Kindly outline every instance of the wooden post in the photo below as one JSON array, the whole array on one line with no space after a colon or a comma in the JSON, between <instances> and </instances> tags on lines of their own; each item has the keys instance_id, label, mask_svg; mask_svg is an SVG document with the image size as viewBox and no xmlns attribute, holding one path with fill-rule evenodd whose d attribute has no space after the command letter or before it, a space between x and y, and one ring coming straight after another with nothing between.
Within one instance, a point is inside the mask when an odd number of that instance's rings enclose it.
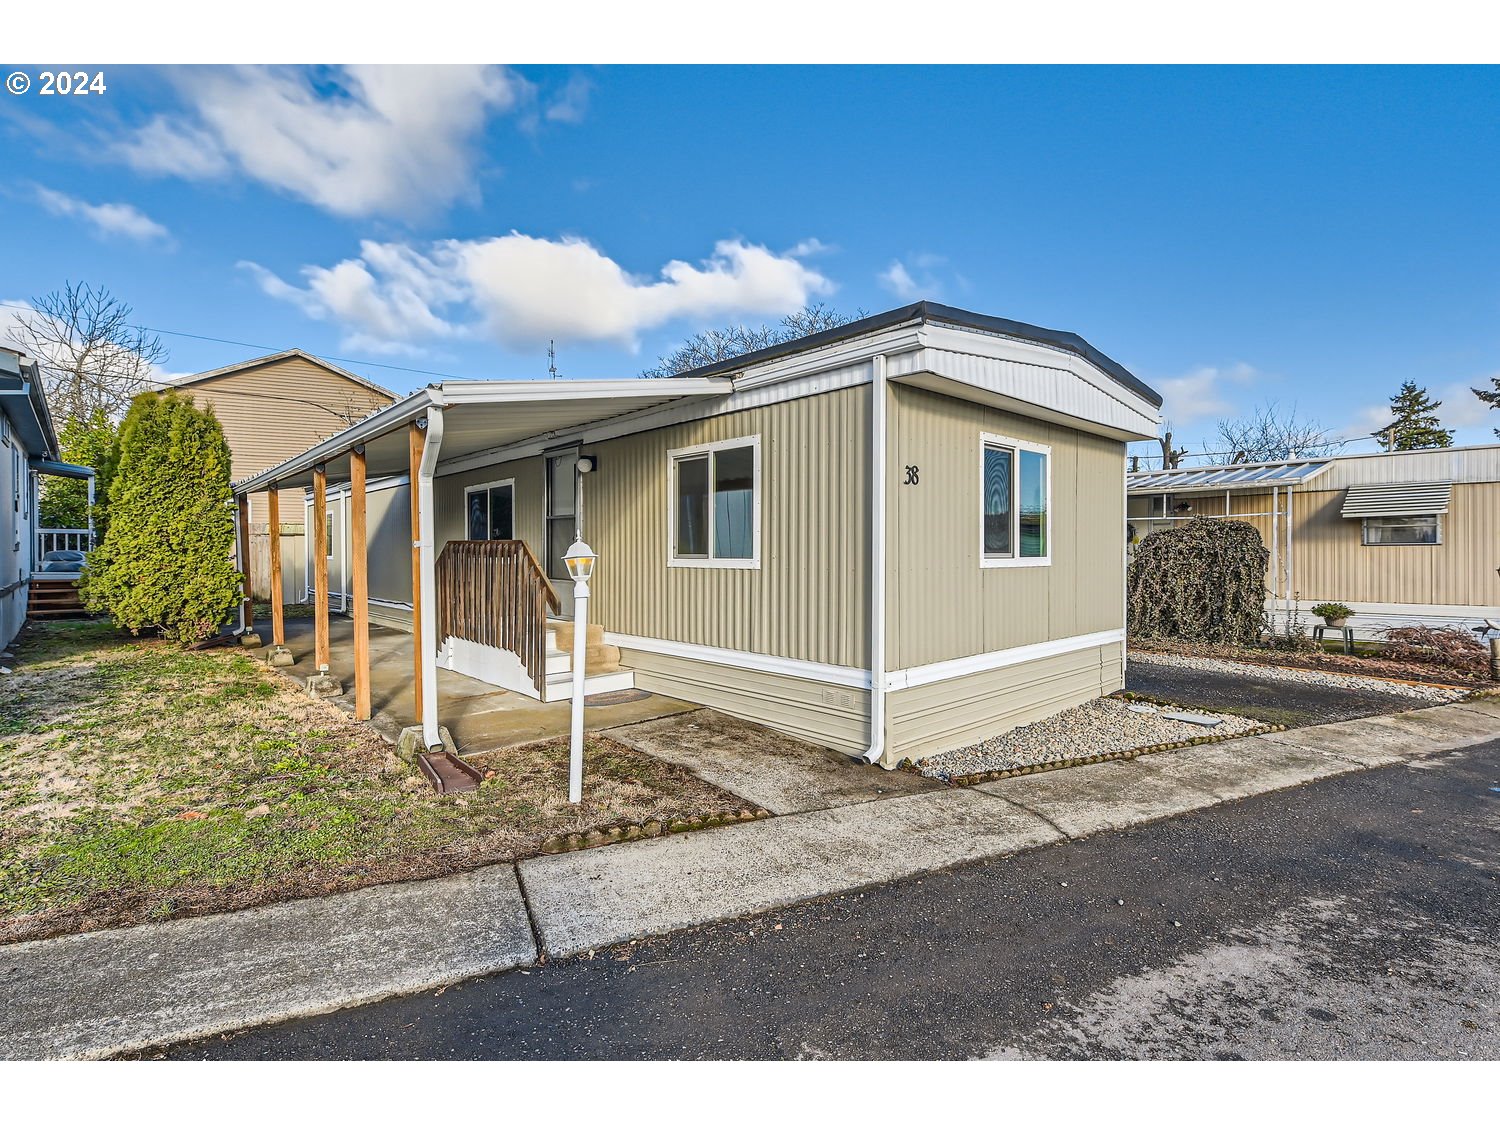
<instances>
[{"instance_id":1,"label":"wooden post","mask_svg":"<svg viewBox=\"0 0 1500 1125\"><path fill-rule=\"evenodd\" d=\"M241 563L243 577L244 623L247 632L253 628L253 589L251 560L252 550L250 535L250 496L242 495L239 500L239 535L242 554Z\"/></svg>"},{"instance_id":2,"label":"wooden post","mask_svg":"<svg viewBox=\"0 0 1500 1125\"><path fill-rule=\"evenodd\" d=\"M411 564L412 596L412 622L413 634L415 723L420 724L424 722L423 693L423 666L421 577L421 553L420 549L421 527L418 480L425 442L425 433L414 422L409 429L409 487L412 547Z\"/></svg>"},{"instance_id":3,"label":"wooden post","mask_svg":"<svg viewBox=\"0 0 1500 1125\"><path fill-rule=\"evenodd\" d=\"M273 486L268 492L269 543L270 597L272 628L272 644L278 646L285 646L284 608L279 509L279 490Z\"/></svg>"},{"instance_id":4,"label":"wooden post","mask_svg":"<svg viewBox=\"0 0 1500 1125\"><path fill-rule=\"evenodd\" d=\"M350 532L349 554L352 571L355 679L355 718L367 721L371 716L371 700L368 601L366 490L366 456L362 445L351 453L351 478L349 498Z\"/></svg>"},{"instance_id":5,"label":"wooden post","mask_svg":"<svg viewBox=\"0 0 1500 1125\"><path fill-rule=\"evenodd\" d=\"M326 483L326 467L318 466L314 469L313 488L313 553L315 596L315 664L317 673L327 672L330 662L328 570L327 566L328 544Z\"/></svg>"}]
</instances>

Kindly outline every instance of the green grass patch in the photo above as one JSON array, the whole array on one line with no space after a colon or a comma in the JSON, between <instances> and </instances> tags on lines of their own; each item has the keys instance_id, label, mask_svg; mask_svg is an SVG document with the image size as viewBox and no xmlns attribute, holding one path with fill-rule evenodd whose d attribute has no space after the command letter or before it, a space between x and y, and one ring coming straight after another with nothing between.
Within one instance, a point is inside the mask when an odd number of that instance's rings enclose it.
<instances>
[{"instance_id":1,"label":"green grass patch","mask_svg":"<svg viewBox=\"0 0 1500 1125\"><path fill-rule=\"evenodd\" d=\"M745 803L678 768L601 738L588 741L585 802L567 805L567 749L564 741L489 754L480 763L491 774L476 794L441 798L374 733L328 704L313 700L242 652L224 649L190 652L159 640L129 637L95 621L32 625L20 643L18 668L0 690L0 941L165 918L450 871L535 853L548 835L603 826L742 809Z\"/></svg>"}]
</instances>

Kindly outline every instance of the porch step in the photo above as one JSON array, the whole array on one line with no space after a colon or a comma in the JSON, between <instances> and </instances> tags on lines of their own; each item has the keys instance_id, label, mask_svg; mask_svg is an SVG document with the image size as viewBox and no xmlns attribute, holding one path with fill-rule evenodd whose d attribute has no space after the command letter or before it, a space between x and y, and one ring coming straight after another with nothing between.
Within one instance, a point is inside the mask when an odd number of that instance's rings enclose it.
<instances>
[{"instance_id":1,"label":"porch step","mask_svg":"<svg viewBox=\"0 0 1500 1125\"><path fill-rule=\"evenodd\" d=\"M590 673L586 675L584 687L585 697L634 688L634 671L620 670L597 675ZM572 691L571 674L566 672L547 676L542 697L543 702L570 700Z\"/></svg>"},{"instance_id":2,"label":"porch step","mask_svg":"<svg viewBox=\"0 0 1500 1125\"><path fill-rule=\"evenodd\" d=\"M570 672L573 635L573 624L566 621L549 621L546 655L546 670L549 675ZM603 643L603 626L589 624L587 632L588 642L585 654L585 668L589 676L612 672L620 669L620 651L617 647Z\"/></svg>"},{"instance_id":3,"label":"porch step","mask_svg":"<svg viewBox=\"0 0 1500 1125\"><path fill-rule=\"evenodd\" d=\"M548 620L547 627L550 637L549 644L567 653L573 649L574 622L564 620ZM587 644L592 645L602 645L604 640L604 631L602 625L590 623L587 628Z\"/></svg>"},{"instance_id":4,"label":"porch step","mask_svg":"<svg viewBox=\"0 0 1500 1125\"><path fill-rule=\"evenodd\" d=\"M86 612L78 592L75 579L32 579L28 600L28 618L48 618L78 615Z\"/></svg>"}]
</instances>

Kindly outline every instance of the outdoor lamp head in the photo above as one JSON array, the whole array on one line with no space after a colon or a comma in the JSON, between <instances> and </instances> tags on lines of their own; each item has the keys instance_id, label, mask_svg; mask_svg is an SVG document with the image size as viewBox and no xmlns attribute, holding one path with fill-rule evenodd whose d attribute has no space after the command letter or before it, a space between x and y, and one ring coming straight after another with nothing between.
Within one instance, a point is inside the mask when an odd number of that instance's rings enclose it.
<instances>
[{"instance_id":1,"label":"outdoor lamp head","mask_svg":"<svg viewBox=\"0 0 1500 1125\"><path fill-rule=\"evenodd\" d=\"M597 556L580 537L572 545L563 557L571 578L576 582L587 582L591 578Z\"/></svg>"},{"instance_id":2,"label":"outdoor lamp head","mask_svg":"<svg viewBox=\"0 0 1500 1125\"><path fill-rule=\"evenodd\" d=\"M578 458L576 462L576 468L579 473L584 474L594 471L597 466L597 458L593 455L583 455Z\"/></svg>"}]
</instances>

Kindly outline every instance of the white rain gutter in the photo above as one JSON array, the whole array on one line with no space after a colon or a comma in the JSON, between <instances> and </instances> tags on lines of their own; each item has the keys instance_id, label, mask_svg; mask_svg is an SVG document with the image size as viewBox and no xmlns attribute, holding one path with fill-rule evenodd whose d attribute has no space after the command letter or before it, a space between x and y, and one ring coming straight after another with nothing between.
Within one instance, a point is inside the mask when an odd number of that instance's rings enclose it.
<instances>
[{"instance_id":1,"label":"white rain gutter","mask_svg":"<svg viewBox=\"0 0 1500 1125\"><path fill-rule=\"evenodd\" d=\"M434 550L435 546L435 514L433 508L434 476L440 454L444 430L444 413L442 407L428 406L425 416L425 437L415 493L419 514L419 588L422 607L420 636L415 640L422 648L422 708L424 745L429 748L440 746L437 680L437 609Z\"/></svg>"},{"instance_id":2,"label":"white rain gutter","mask_svg":"<svg viewBox=\"0 0 1500 1125\"><path fill-rule=\"evenodd\" d=\"M885 355L872 356L871 500L870 585L870 744L862 758L871 764L878 762L885 752L886 654L886 533L887 425L887 380Z\"/></svg>"}]
</instances>

